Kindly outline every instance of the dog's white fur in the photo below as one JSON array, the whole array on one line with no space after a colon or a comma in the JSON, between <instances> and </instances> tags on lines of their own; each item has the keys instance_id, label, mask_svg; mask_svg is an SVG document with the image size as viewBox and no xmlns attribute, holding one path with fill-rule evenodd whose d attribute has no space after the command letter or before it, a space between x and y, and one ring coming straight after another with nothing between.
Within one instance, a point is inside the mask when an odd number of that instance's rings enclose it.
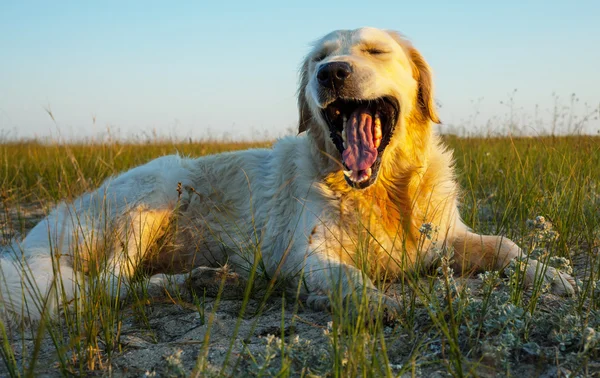
<instances>
[{"instance_id":1,"label":"dog's white fur","mask_svg":"<svg viewBox=\"0 0 600 378\"><path fill-rule=\"evenodd\" d=\"M412 45L396 33L370 28L333 32L317 42L302 67L299 95L300 127L303 135L285 138L275 143L272 149L256 149L191 159L174 156L162 157L108 180L95 191L84 195L72 203L63 203L29 232L13 256L0 259L2 274L0 284L4 311L38 320L44 307L52 305L51 294L59 284L68 301L75 295L82 277L88 273L109 283L107 290L114 295L127 292L123 286L141 264L157 272L175 273L203 266L219 266L228 263L240 274L250 271L259 253L267 276L301 281L310 305L318 307L327 306L331 295L339 291L343 297L362 287L385 301L387 306L394 307L393 301L378 292L366 274L383 274L392 277L419 264L430 265L437 257L432 245L454 248L455 265L462 271L501 269L523 252L513 242L500 237L475 235L462 223L457 210L458 189L453 172L452 156L432 130L431 124L439 121L435 110L430 70L423 58ZM398 101L401 111L391 140L383 155L379 176L374 184L363 190L349 188L340 168L340 154L334 147L320 111L328 105L321 95L315 72L323 64L334 61L351 62L356 78L354 97L364 99L392 96ZM574 289L572 277L530 260L526 279L531 282L538 269L558 294L572 293ZM431 240L422 237L417 230L426 222L438 227ZM101 273L87 272L99 260L104 268Z\"/></svg>"}]
</instances>

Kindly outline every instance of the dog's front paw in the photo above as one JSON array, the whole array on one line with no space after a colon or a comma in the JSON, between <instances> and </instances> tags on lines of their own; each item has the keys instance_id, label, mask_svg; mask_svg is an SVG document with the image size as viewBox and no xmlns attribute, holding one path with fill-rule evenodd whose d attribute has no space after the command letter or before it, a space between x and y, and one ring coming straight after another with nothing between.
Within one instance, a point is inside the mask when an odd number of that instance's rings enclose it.
<instances>
[{"instance_id":1,"label":"dog's front paw","mask_svg":"<svg viewBox=\"0 0 600 378\"><path fill-rule=\"evenodd\" d=\"M535 260L531 260L527 269L526 279L525 282L527 286L536 285L534 284L540 280L539 274L543 274L543 286L547 288L553 294L561 296L571 296L575 294L577 286L574 278L568 274L557 269L543 264Z\"/></svg>"},{"instance_id":2,"label":"dog's front paw","mask_svg":"<svg viewBox=\"0 0 600 378\"><path fill-rule=\"evenodd\" d=\"M383 293L377 290L369 290L366 299L368 300L367 307L367 316L374 314L382 314L383 318L386 323L392 322L398 318L401 313L401 307L398 302L398 301ZM354 306L350 305L350 308L357 312L357 316L360 312L360 306L365 306L360 302L356 303L355 297L348 300L355 301ZM361 295L363 296L360 300L364 300L364 294Z\"/></svg>"},{"instance_id":3,"label":"dog's front paw","mask_svg":"<svg viewBox=\"0 0 600 378\"><path fill-rule=\"evenodd\" d=\"M552 267L548 267L545 276L546 283L550 284L550 291L554 294L562 296L570 296L574 295L577 287L576 282L574 278L568 274L556 269Z\"/></svg>"}]
</instances>

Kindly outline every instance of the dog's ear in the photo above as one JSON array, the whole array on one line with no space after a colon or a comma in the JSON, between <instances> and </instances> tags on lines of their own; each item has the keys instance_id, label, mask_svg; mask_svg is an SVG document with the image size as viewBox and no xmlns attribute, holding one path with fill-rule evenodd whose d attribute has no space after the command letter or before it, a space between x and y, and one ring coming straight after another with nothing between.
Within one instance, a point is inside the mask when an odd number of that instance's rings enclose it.
<instances>
[{"instance_id":1,"label":"dog's ear","mask_svg":"<svg viewBox=\"0 0 600 378\"><path fill-rule=\"evenodd\" d=\"M298 129L298 133L301 133L307 130L307 128L310 123L312 119L312 115L309 108L306 98L305 91L308 84L308 66L309 62L308 57L303 63L300 69L300 78L298 92L297 94L298 98L298 106L299 114Z\"/></svg>"},{"instance_id":2,"label":"dog's ear","mask_svg":"<svg viewBox=\"0 0 600 378\"><path fill-rule=\"evenodd\" d=\"M413 76L418 83L417 94L417 106L420 113L426 119L430 119L432 122L440 124L441 122L437 114L433 91L433 82L431 70L424 58L413 45L398 33L391 31L387 31L407 53L410 60L413 72Z\"/></svg>"},{"instance_id":3,"label":"dog's ear","mask_svg":"<svg viewBox=\"0 0 600 378\"><path fill-rule=\"evenodd\" d=\"M417 105L424 117L428 118L435 123L441 123L437 114L433 91L432 75L428 64L419 52L414 47L410 46L408 50L413 67L413 75L418 82L417 97Z\"/></svg>"}]
</instances>

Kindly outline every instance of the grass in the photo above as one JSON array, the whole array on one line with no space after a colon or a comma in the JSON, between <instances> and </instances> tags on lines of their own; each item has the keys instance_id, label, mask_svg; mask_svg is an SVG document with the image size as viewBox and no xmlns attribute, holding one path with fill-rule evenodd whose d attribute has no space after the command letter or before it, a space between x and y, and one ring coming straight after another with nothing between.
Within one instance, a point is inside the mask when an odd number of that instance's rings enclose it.
<instances>
[{"instance_id":1,"label":"grass","mask_svg":"<svg viewBox=\"0 0 600 378\"><path fill-rule=\"evenodd\" d=\"M377 315L379 304L360 299L356 317L348 317L343 303L336 303L333 315L310 311L293 295L269 284L244 287L239 298L228 299L226 278L215 284L213 295L176 293L167 298L156 298L144 290L144 280L127 283L142 286L125 302L110 299L105 293L106 276L83 286L76 300L54 320L47 319L38 327L12 327L0 322L0 353L4 362L0 375L21 376L49 375L204 376L238 375L255 376L429 376L437 372L454 376L557 375L585 376L600 373L600 176L600 138L587 136L526 138L445 138L455 154L458 177L462 187L461 213L467 225L481 233L503 234L515 241L536 258L564 270L573 269L580 289L574 298L559 298L549 294L541 281L525 291L519 283L523 273L518 260L501 273L487 272L475 277L463 277L451 270L452 255L440 249L440 267L433 272L407 273L399 283L380 283L402 303L402 314L393 324ZM25 234L46 212L62 199L71 199L97 186L107 177L161 155L173 153L196 156L270 144L156 141L152 143L48 144L33 142L6 142L0 145L2 214L0 220L5 243ZM256 260L251 275L261 276L260 261ZM60 301L61 290L56 290L56 301Z\"/></svg>"}]
</instances>

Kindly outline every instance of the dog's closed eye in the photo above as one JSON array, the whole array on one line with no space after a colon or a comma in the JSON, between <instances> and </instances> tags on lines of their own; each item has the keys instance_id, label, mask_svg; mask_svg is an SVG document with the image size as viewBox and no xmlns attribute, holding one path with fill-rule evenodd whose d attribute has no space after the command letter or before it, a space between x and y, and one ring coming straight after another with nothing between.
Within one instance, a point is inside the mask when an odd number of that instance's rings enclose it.
<instances>
[{"instance_id":1,"label":"dog's closed eye","mask_svg":"<svg viewBox=\"0 0 600 378\"><path fill-rule=\"evenodd\" d=\"M371 55L382 55L390 53L391 52L385 49L375 47L371 47L363 50L365 52Z\"/></svg>"}]
</instances>

